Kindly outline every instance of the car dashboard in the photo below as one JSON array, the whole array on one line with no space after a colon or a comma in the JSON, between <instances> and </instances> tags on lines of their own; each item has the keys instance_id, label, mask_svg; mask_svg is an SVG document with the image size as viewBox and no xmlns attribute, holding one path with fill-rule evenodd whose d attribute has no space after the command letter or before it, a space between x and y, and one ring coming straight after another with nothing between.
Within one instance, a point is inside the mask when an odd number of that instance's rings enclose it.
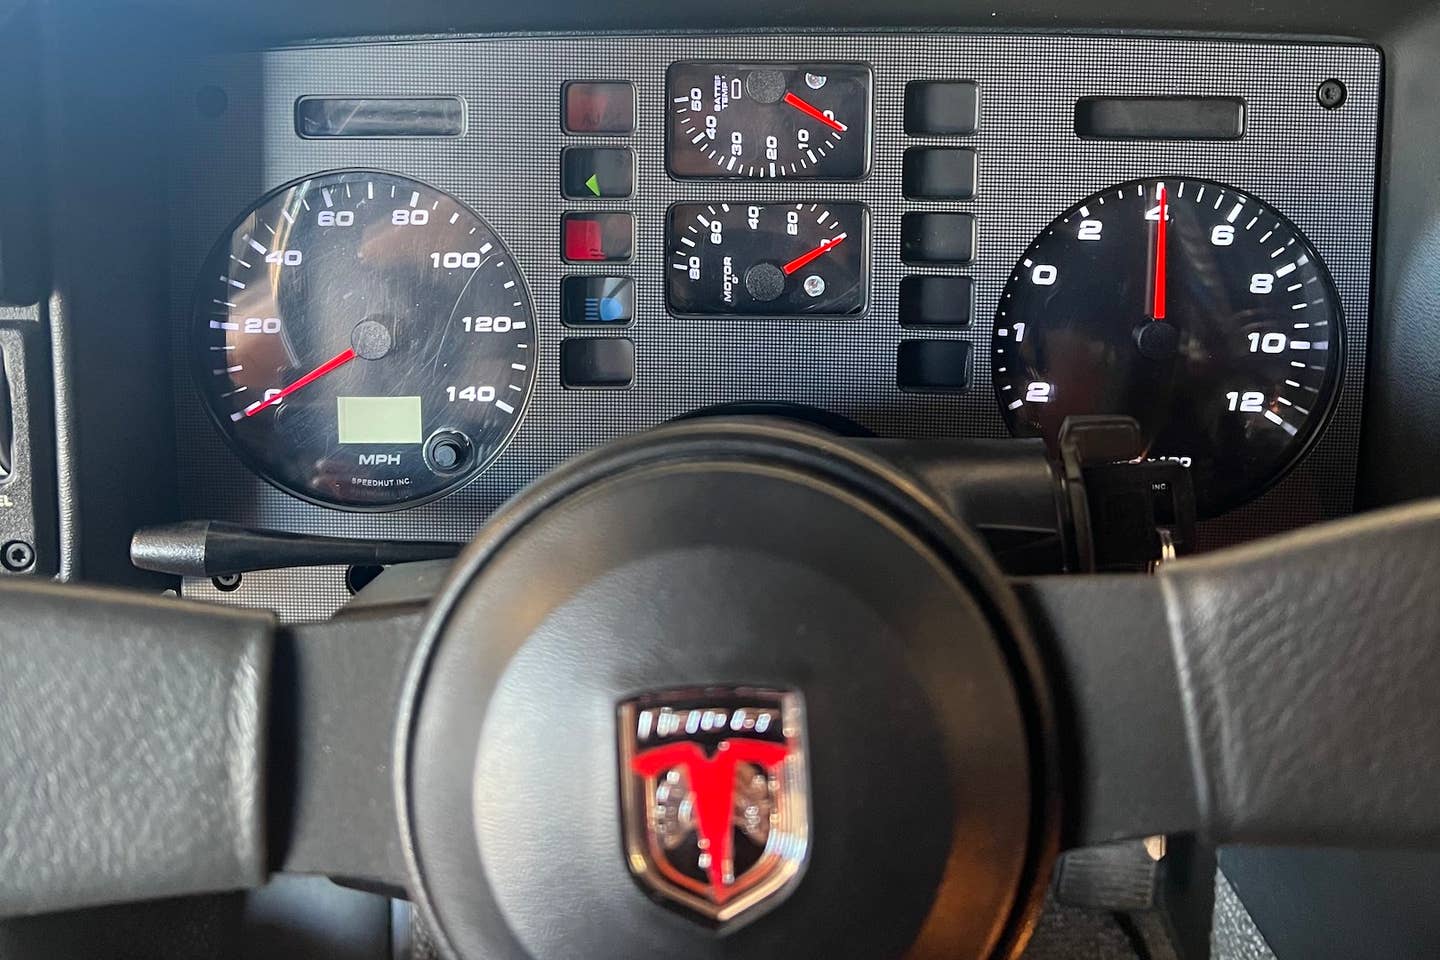
<instances>
[{"instance_id":1,"label":"car dashboard","mask_svg":"<svg viewBox=\"0 0 1440 960\"><path fill-rule=\"evenodd\" d=\"M767 419L870 446L932 443L973 456L983 496L970 516L1011 576L1097 571L1072 542L1064 489L1083 427L1127 431L1123 460L1149 492L1142 551L1122 569L1156 570L1180 553L1206 554L1439 491L1433 258L1440 235L1440 185L1433 166L1440 17L1427 3L1383 2L1368 11L1324 0L1302 11L1217 5L895 3L680 10L654 2L592 10L567 2L463 10L448 2L226 6L149 0L106 8L0 0L0 488L0 578L93 582L272 613L285 625L327 622L397 560L451 559L507 506L579 456L673 423ZM1173 850L1214 928L1214 956L1397 956L1440 935L1380 892L1350 899L1311 855L1222 853L1183 846ZM1074 860L1068 894L1058 880L1027 956L1148 956L1157 942L1195 949L1180 902L1167 940L1117 919L1105 862ZM1369 892L1440 879L1434 862L1373 858L1341 867ZM1271 885L1303 891L1333 911L1332 943ZM1097 526L1127 527L1133 497Z\"/></svg>"},{"instance_id":2,"label":"car dashboard","mask_svg":"<svg viewBox=\"0 0 1440 960\"><path fill-rule=\"evenodd\" d=\"M1368 321L1381 58L1365 44L900 32L512 37L297 46L189 60L173 86L169 234L177 470L185 515L315 535L463 542L495 508L554 465L607 440L683 417L760 408L866 436L909 438L1056 437L1067 414L1132 414L1145 424L1148 455L1194 468L1202 548L1225 545L1342 515L1353 501ZM188 578L187 595L328 616L347 599L345 569L247 575L239 586ZM290 395L265 402L350 346L362 324L388 341ZM1156 271L1167 267L1175 309L1157 314ZM1137 349L1137 336L1175 332L1177 343ZM1159 196L1166 191L1168 240L1157 245ZM368 282L362 269L384 256L384 280ZM1124 286L1086 288L1099 275Z\"/></svg>"}]
</instances>

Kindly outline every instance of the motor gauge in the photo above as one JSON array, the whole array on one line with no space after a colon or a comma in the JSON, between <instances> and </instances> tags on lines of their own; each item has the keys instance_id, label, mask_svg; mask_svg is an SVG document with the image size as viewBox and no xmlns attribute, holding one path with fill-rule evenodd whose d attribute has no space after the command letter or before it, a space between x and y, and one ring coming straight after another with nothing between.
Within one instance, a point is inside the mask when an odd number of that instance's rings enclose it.
<instances>
[{"instance_id":1,"label":"motor gauge","mask_svg":"<svg viewBox=\"0 0 1440 960\"><path fill-rule=\"evenodd\" d=\"M857 203L802 203L794 204L682 203L671 206L669 222L671 261L667 276L667 295L671 310L680 315L813 316L844 316L864 313L867 303L866 256L868 221L866 207Z\"/></svg>"},{"instance_id":2,"label":"motor gauge","mask_svg":"<svg viewBox=\"0 0 1440 960\"><path fill-rule=\"evenodd\" d=\"M1131 181L1088 197L1055 220L1023 254L1002 293L993 333L993 377L997 397L1012 432L1056 442L1062 422L1071 414L1126 414L1140 423L1150 457L1180 460L1192 469L1199 513L1211 517L1253 498L1279 478L1320 431L1337 394L1343 351L1343 321L1337 291L1318 253L1296 227L1269 205L1242 191L1213 181L1175 178Z\"/></svg>"},{"instance_id":3,"label":"motor gauge","mask_svg":"<svg viewBox=\"0 0 1440 960\"><path fill-rule=\"evenodd\" d=\"M668 167L676 177L752 179L779 178L845 180L862 178L867 173L869 148L870 70L864 63L756 63L676 62L667 71L668 109Z\"/></svg>"},{"instance_id":4,"label":"motor gauge","mask_svg":"<svg viewBox=\"0 0 1440 960\"><path fill-rule=\"evenodd\" d=\"M213 419L239 456L268 481L304 499L350 509L390 509L439 496L471 478L500 452L517 427L533 384L536 336L526 285L499 236L460 201L428 185L396 174L362 170L322 174L285 185L258 201L219 241L204 265L197 288L191 351L196 384Z\"/></svg>"}]
</instances>

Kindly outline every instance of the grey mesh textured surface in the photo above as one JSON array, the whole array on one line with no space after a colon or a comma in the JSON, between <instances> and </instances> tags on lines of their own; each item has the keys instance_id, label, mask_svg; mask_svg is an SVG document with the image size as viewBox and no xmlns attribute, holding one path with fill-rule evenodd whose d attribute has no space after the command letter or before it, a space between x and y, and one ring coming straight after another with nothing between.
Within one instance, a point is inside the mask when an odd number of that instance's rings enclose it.
<instances>
[{"instance_id":1,"label":"grey mesh textured surface","mask_svg":"<svg viewBox=\"0 0 1440 960\"><path fill-rule=\"evenodd\" d=\"M446 40L297 48L219 56L190 63L175 91L178 134L171 173L173 313L177 359L186 346L192 281L200 261L227 223L264 192L292 178L332 168L364 165L424 179L464 200L502 234L528 278L541 329L536 392L513 443L491 467L466 487L435 503L386 515L351 514L305 504L262 483L237 462L206 418L188 379L178 377L179 454L186 514L337 535L465 539L507 497L556 463L608 439L708 405L740 400L785 400L822 406L892 436L1004 436L987 369L991 320L1002 282L1031 238L1070 203L1108 184L1143 175L1188 175L1223 180L1273 203L1309 235L1332 269L1347 313L1347 369L1340 403L1321 441L1286 481L1255 503L1205 527L1204 542L1213 546L1343 514L1351 504L1365 351L1380 75L1379 52L1363 46L1064 36L810 33L740 37L607 36ZM860 183L674 181L664 170L665 67L686 58L865 60L874 68L871 175ZM862 320L675 319L664 309L665 211L674 201L863 200L871 211L871 309ZM636 214L636 257L616 271L636 278L637 320L624 334L636 341L638 374L629 390L566 391L558 384L559 286L564 274L612 272L613 266L565 266L558 257L560 214L571 209L631 209ZM974 342L975 384L964 396L907 395L895 386L896 290L904 274L964 273L976 277L976 323L948 334ZM921 78L972 78L981 86L980 132L962 140L981 154L978 197L955 203L905 201L901 194L901 157L905 147L930 142L902 135L904 83ZM1248 133L1234 142L1095 142L1074 137L1071 112L1077 96L1145 93L1239 95L1248 102ZM304 141L293 133L293 101L305 94L461 95L468 103L468 132L460 139ZM919 209L973 211L979 220L979 257L969 268L906 268L899 260L899 217ZM560 131L560 90L567 78L631 79L638 93L638 128L632 137L571 137ZM632 145L639 165L635 197L630 201L564 201L559 189L561 147L591 142ZM1347 82L1350 100L1338 111L1316 104L1315 86L1331 75ZM194 95L210 83L226 90L229 108L219 119L199 116Z\"/></svg>"}]
</instances>

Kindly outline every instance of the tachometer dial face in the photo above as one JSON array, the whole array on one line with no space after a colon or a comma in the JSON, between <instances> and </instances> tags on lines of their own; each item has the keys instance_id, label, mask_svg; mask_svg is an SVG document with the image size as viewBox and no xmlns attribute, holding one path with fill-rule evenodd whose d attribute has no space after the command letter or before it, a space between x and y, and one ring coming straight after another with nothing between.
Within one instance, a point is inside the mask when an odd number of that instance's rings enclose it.
<instances>
[{"instance_id":1,"label":"tachometer dial face","mask_svg":"<svg viewBox=\"0 0 1440 960\"><path fill-rule=\"evenodd\" d=\"M779 178L844 180L864 177L868 167L868 117L870 105L870 72L862 63L747 63L675 62L667 73L669 120L668 166L677 177L754 179Z\"/></svg>"},{"instance_id":2,"label":"tachometer dial face","mask_svg":"<svg viewBox=\"0 0 1440 960\"><path fill-rule=\"evenodd\" d=\"M671 207L669 226L671 261L667 276L667 295L672 311L682 315L739 315L777 317L826 315L837 316L863 314L867 303L866 262L867 210L859 203L742 204L734 203L681 203Z\"/></svg>"},{"instance_id":3,"label":"tachometer dial face","mask_svg":"<svg viewBox=\"0 0 1440 960\"><path fill-rule=\"evenodd\" d=\"M274 484L305 499L352 509L392 509L438 496L475 475L499 453L517 427L533 382L536 338L531 306L522 277L500 238L460 201L422 182L379 171L347 171L314 176L279 188L258 202L214 247L198 282L191 351L196 382L213 418L241 458Z\"/></svg>"},{"instance_id":4,"label":"tachometer dial face","mask_svg":"<svg viewBox=\"0 0 1440 960\"><path fill-rule=\"evenodd\" d=\"M1064 419L1071 414L1126 414L1140 422L1150 457L1177 459L1191 466L1200 513L1213 516L1258 495L1293 463L1320 429L1338 389L1344 330L1338 296L1319 255L1297 228L1267 204L1235 188L1206 180L1177 179L1133 181L1088 197L1054 221L1023 255L1002 294L992 340L995 392L1012 432L1055 442Z\"/></svg>"}]
</instances>

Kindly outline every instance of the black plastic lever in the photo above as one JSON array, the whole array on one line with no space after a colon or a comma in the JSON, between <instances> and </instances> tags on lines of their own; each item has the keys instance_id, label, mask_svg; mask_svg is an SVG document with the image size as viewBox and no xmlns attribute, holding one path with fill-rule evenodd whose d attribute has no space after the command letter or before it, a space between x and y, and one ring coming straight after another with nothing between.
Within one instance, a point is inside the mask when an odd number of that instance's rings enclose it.
<instances>
[{"instance_id":1,"label":"black plastic lever","mask_svg":"<svg viewBox=\"0 0 1440 960\"><path fill-rule=\"evenodd\" d=\"M134 533L131 543L131 561L137 568L155 572L194 577L214 577L261 570L324 565L384 565L454 557L463 544L434 541L406 541L336 538L254 529L218 521L200 520L143 528Z\"/></svg>"}]
</instances>

